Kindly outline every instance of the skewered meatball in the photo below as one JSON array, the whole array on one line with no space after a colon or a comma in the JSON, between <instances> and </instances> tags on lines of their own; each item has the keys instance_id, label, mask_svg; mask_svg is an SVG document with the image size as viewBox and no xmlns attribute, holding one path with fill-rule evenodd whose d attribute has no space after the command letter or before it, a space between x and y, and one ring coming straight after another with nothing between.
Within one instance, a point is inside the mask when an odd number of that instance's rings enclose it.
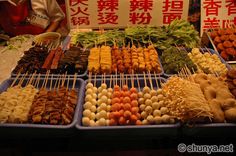
<instances>
[{"instance_id":1,"label":"skewered meatball","mask_svg":"<svg viewBox=\"0 0 236 156\"><path fill-rule=\"evenodd\" d=\"M219 51L223 51L225 49L222 43L218 43L220 44L217 44L217 48Z\"/></svg>"},{"instance_id":2,"label":"skewered meatball","mask_svg":"<svg viewBox=\"0 0 236 156\"><path fill-rule=\"evenodd\" d=\"M215 44L220 43L222 42L219 36L216 36L214 40L214 42Z\"/></svg>"},{"instance_id":3,"label":"skewered meatball","mask_svg":"<svg viewBox=\"0 0 236 156\"><path fill-rule=\"evenodd\" d=\"M236 41L236 35L232 34L229 36L230 41L231 40L232 41Z\"/></svg>"},{"instance_id":4,"label":"skewered meatball","mask_svg":"<svg viewBox=\"0 0 236 156\"><path fill-rule=\"evenodd\" d=\"M223 41L225 41L229 40L229 36L227 35L223 35L219 38Z\"/></svg>"},{"instance_id":5,"label":"skewered meatball","mask_svg":"<svg viewBox=\"0 0 236 156\"><path fill-rule=\"evenodd\" d=\"M229 41L224 41L223 45L225 48L229 48L233 47L233 44Z\"/></svg>"}]
</instances>

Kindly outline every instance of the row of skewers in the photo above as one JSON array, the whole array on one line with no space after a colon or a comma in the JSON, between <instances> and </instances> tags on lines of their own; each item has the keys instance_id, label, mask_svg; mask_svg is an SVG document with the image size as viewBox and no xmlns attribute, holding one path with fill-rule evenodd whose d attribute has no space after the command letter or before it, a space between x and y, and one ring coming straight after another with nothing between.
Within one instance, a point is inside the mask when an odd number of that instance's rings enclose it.
<instances>
[{"instance_id":1,"label":"row of skewers","mask_svg":"<svg viewBox=\"0 0 236 156\"><path fill-rule=\"evenodd\" d=\"M175 123L175 119L171 116L169 114L168 108L166 107L167 101L160 88L162 79L156 79L155 82L151 80L150 73L147 81L146 76L144 72L144 80L139 80L137 74L135 79L134 74L129 78L123 74L120 74L120 78L118 81L117 75L113 77L108 78L104 75L100 80L95 79L91 80L92 75L90 73L88 82L86 86L85 97L85 102L83 106L83 111L82 124L85 126L105 126L128 125L137 125L160 124L171 124ZM140 82L145 83L145 88L141 88Z\"/></svg>"},{"instance_id":2,"label":"row of skewers","mask_svg":"<svg viewBox=\"0 0 236 156\"><path fill-rule=\"evenodd\" d=\"M150 72L154 73L161 73L162 70L160 64L158 54L153 45L148 46L147 48L145 47L140 47L142 46L136 47L135 45L119 48L119 47L115 45L111 47L105 45L100 47L95 47L90 50L90 54L88 58L88 71L97 74L104 74L102 73L111 74L115 74L116 72L120 73L131 74L133 70L136 73Z\"/></svg>"},{"instance_id":3,"label":"row of skewers","mask_svg":"<svg viewBox=\"0 0 236 156\"><path fill-rule=\"evenodd\" d=\"M185 66L178 74L171 77L166 82L155 74L155 79L151 78L151 74L144 74L143 78L138 77L137 74L132 74L129 78L123 74L119 74L119 80L117 74L109 78L104 75L101 79L97 80L95 75L93 80L91 79L92 75L90 72L88 82L86 86L85 95L85 101L83 105L82 124L84 126L107 126L130 125L142 125L165 124L173 124L179 121L185 123L209 123L236 122L236 101L229 88L222 78L218 73L209 74L201 73L196 73Z\"/></svg>"},{"instance_id":4,"label":"row of skewers","mask_svg":"<svg viewBox=\"0 0 236 156\"><path fill-rule=\"evenodd\" d=\"M14 81L8 89L0 94L0 123L29 123L38 124L67 125L72 122L77 104L78 96L78 92L75 87L76 83L76 74L74 77L72 88L69 88L71 81L67 75L63 75L56 79L53 79L53 74L49 80L49 73L48 71L43 81L40 75L33 74L29 79L25 79L27 74L23 75L20 80L16 83L18 79L20 74L18 74Z\"/></svg>"}]
</instances>

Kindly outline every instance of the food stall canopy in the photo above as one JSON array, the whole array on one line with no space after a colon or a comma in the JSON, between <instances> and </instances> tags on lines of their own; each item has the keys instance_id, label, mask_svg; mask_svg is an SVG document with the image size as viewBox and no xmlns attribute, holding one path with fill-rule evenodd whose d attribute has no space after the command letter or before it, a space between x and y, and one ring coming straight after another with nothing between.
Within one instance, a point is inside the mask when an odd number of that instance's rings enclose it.
<instances>
[{"instance_id":1,"label":"food stall canopy","mask_svg":"<svg viewBox=\"0 0 236 156\"><path fill-rule=\"evenodd\" d=\"M88 28L120 28L129 26L146 25L160 26L168 24L175 19L183 19L187 20L189 7L189 0L66 0L67 14L68 22L70 29L81 28L79 29Z\"/></svg>"}]
</instances>

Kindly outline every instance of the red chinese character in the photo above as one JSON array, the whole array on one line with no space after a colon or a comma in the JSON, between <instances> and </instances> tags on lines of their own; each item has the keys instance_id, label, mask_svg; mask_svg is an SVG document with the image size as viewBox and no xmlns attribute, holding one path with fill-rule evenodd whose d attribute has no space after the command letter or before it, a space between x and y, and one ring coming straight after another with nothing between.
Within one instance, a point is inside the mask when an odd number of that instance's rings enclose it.
<instances>
[{"instance_id":1,"label":"red chinese character","mask_svg":"<svg viewBox=\"0 0 236 156\"><path fill-rule=\"evenodd\" d=\"M226 6L228 9L228 15L235 14L236 14L236 1L234 0L226 0Z\"/></svg>"},{"instance_id":2,"label":"red chinese character","mask_svg":"<svg viewBox=\"0 0 236 156\"><path fill-rule=\"evenodd\" d=\"M88 8L84 8L83 11L79 6L77 9L71 8L70 9L72 13L71 12L71 16L73 16L77 15L81 13L81 14L86 15L88 16L89 14L87 12Z\"/></svg>"},{"instance_id":3,"label":"red chinese character","mask_svg":"<svg viewBox=\"0 0 236 156\"><path fill-rule=\"evenodd\" d=\"M177 19L181 19L181 17L182 13L163 13L163 24L170 24L173 20Z\"/></svg>"},{"instance_id":4,"label":"red chinese character","mask_svg":"<svg viewBox=\"0 0 236 156\"><path fill-rule=\"evenodd\" d=\"M218 0L206 0L203 2L203 6L206 10L206 16L213 15L219 16L218 15L219 8L221 8L222 1L220 0L216 1Z\"/></svg>"},{"instance_id":5,"label":"red chinese character","mask_svg":"<svg viewBox=\"0 0 236 156\"><path fill-rule=\"evenodd\" d=\"M146 13L148 10L152 10L153 8L152 9L153 5L153 0L131 0L130 3L130 11L132 12L136 10L144 10Z\"/></svg>"},{"instance_id":6,"label":"red chinese character","mask_svg":"<svg viewBox=\"0 0 236 156\"><path fill-rule=\"evenodd\" d=\"M174 11L183 11L183 0L172 0L170 3L170 0L166 0L162 3L166 4L163 6L163 11L162 9L163 12Z\"/></svg>"},{"instance_id":7,"label":"red chinese character","mask_svg":"<svg viewBox=\"0 0 236 156\"><path fill-rule=\"evenodd\" d=\"M70 0L69 3L70 6L75 6L81 4L86 5L84 6L88 6L89 5L85 2L88 2L88 0Z\"/></svg>"},{"instance_id":8,"label":"red chinese character","mask_svg":"<svg viewBox=\"0 0 236 156\"><path fill-rule=\"evenodd\" d=\"M151 13L130 13L130 20L129 21L133 24L150 24L150 22L152 18L153 17L149 14Z\"/></svg>"},{"instance_id":9,"label":"red chinese character","mask_svg":"<svg viewBox=\"0 0 236 156\"><path fill-rule=\"evenodd\" d=\"M209 18L205 19L203 23L204 23L203 28L204 31L209 29L213 29L221 27L220 26L219 22L220 24L220 20L216 19L216 17L212 18L214 19Z\"/></svg>"},{"instance_id":10,"label":"red chinese character","mask_svg":"<svg viewBox=\"0 0 236 156\"><path fill-rule=\"evenodd\" d=\"M118 10L118 0L98 0L97 4L98 2L98 10L99 12L105 10L109 10L113 12L113 11Z\"/></svg>"},{"instance_id":11,"label":"red chinese character","mask_svg":"<svg viewBox=\"0 0 236 156\"><path fill-rule=\"evenodd\" d=\"M236 24L236 18L235 16L233 20L222 20L222 28L228 28L233 27L231 26Z\"/></svg>"},{"instance_id":12,"label":"red chinese character","mask_svg":"<svg viewBox=\"0 0 236 156\"><path fill-rule=\"evenodd\" d=\"M72 17L71 20L71 22L74 26L79 25L89 25L90 24L89 17Z\"/></svg>"},{"instance_id":13,"label":"red chinese character","mask_svg":"<svg viewBox=\"0 0 236 156\"><path fill-rule=\"evenodd\" d=\"M117 23L118 19L118 14L117 16L114 12L110 12L102 13L101 12L97 15L99 16L98 20L100 21L99 24L118 24L118 21Z\"/></svg>"}]
</instances>

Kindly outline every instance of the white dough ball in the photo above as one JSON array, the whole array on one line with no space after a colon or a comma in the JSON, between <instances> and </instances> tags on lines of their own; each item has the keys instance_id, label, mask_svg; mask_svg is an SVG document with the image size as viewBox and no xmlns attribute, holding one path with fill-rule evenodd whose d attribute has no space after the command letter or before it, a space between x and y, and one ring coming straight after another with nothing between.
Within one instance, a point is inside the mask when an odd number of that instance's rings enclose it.
<instances>
[{"instance_id":1,"label":"white dough ball","mask_svg":"<svg viewBox=\"0 0 236 156\"><path fill-rule=\"evenodd\" d=\"M89 83L86 85L86 89L91 88L93 88L93 84L91 83Z\"/></svg>"},{"instance_id":2,"label":"white dough ball","mask_svg":"<svg viewBox=\"0 0 236 156\"><path fill-rule=\"evenodd\" d=\"M99 126L106 126L106 119L102 118L101 118L98 120Z\"/></svg>"},{"instance_id":3,"label":"white dough ball","mask_svg":"<svg viewBox=\"0 0 236 156\"><path fill-rule=\"evenodd\" d=\"M93 127L97 125L96 124L94 120L90 120L89 126Z\"/></svg>"},{"instance_id":4,"label":"white dough ball","mask_svg":"<svg viewBox=\"0 0 236 156\"><path fill-rule=\"evenodd\" d=\"M82 124L85 126L89 126L90 124L90 119L87 117L83 117L82 120Z\"/></svg>"},{"instance_id":5,"label":"white dough ball","mask_svg":"<svg viewBox=\"0 0 236 156\"><path fill-rule=\"evenodd\" d=\"M162 106L157 102L156 102L152 103L153 110L154 108L155 110L160 108Z\"/></svg>"},{"instance_id":6,"label":"white dough ball","mask_svg":"<svg viewBox=\"0 0 236 156\"><path fill-rule=\"evenodd\" d=\"M106 103L102 103L100 106L101 111L102 110L105 110L106 112L107 107Z\"/></svg>"},{"instance_id":7,"label":"white dough ball","mask_svg":"<svg viewBox=\"0 0 236 156\"><path fill-rule=\"evenodd\" d=\"M155 90L151 90L150 92L151 96L156 96L157 95L157 91Z\"/></svg>"},{"instance_id":8,"label":"white dough ball","mask_svg":"<svg viewBox=\"0 0 236 156\"><path fill-rule=\"evenodd\" d=\"M94 114L97 110L96 106L94 105L93 104L90 108L91 112L94 112Z\"/></svg>"},{"instance_id":9,"label":"white dough ball","mask_svg":"<svg viewBox=\"0 0 236 156\"><path fill-rule=\"evenodd\" d=\"M86 91L86 95L93 94L93 92L92 88L88 88Z\"/></svg>"},{"instance_id":10,"label":"white dough ball","mask_svg":"<svg viewBox=\"0 0 236 156\"><path fill-rule=\"evenodd\" d=\"M143 92L138 92L138 97L141 98L143 97Z\"/></svg>"},{"instance_id":11,"label":"white dough ball","mask_svg":"<svg viewBox=\"0 0 236 156\"><path fill-rule=\"evenodd\" d=\"M92 101L93 97L92 99L92 95L88 94L90 95L86 95L85 100L86 102L91 101Z\"/></svg>"},{"instance_id":12,"label":"white dough ball","mask_svg":"<svg viewBox=\"0 0 236 156\"><path fill-rule=\"evenodd\" d=\"M148 114L151 114L153 110L154 109L150 106L148 106L145 108L145 112Z\"/></svg>"},{"instance_id":13,"label":"white dough ball","mask_svg":"<svg viewBox=\"0 0 236 156\"><path fill-rule=\"evenodd\" d=\"M144 96L145 101L147 99L151 99L151 95L149 93L145 93Z\"/></svg>"},{"instance_id":14,"label":"white dough ball","mask_svg":"<svg viewBox=\"0 0 236 156\"><path fill-rule=\"evenodd\" d=\"M83 116L86 117L90 118L91 114L91 111L89 109L85 109L83 112Z\"/></svg>"},{"instance_id":15,"label":"white dough ball","mask_svg":"<svg viewBox=\"0 0 236 156\"><path fill-rule=\"evenodd\" d=\"M103 110L102 110L98 113L100 113L100 118L102 118L106 119L107 117L107 112Z\"/></svg>"},{"instance_id":16,"label":"white dough ball","mask_svg":"<svg viewBox=\"0 0 236 156\"><path fill-rule=\"evenodd\" d=\"M83 106L84 109L91 109L89 108L93 105L92 104L91 102L86 102Z\"/></svg>"},{"instance_id":17,"label":"white dough ball","mask_svg":"<svg viewBox=\"0 0 236 156\"><path fill-rule=\"evenodd\" d=\"M141 114L141 117L144 119L146 119L148 115L144 110Z\"/></svg>"},{"instance_id":18,"label":"white dough ball","mask_svg":"<svg viewBox=\"0 0 236 156\"><path fill-rule=\"evenodd\" d=\"M141 111L144 111L146 107L146 105L144 104L142 104L139 106Z\"/></svg>"},{"instance_id":19,"label":"white dough ball","mask_svg":"<svg viewBox=\"0 0 236 156\"><path fill-rule=\"evenodd\" d=\"M93 111L90 116L91 121L92 120L95 120L96 119L96 115Z\"/></svg>"},{"instance_id":20,"label":"white dough ball","mask_svg":"<svg viewBox=\"0 0 236 156\"><path fill-rule=\"evenodd\" d=\"M101 86L102 88L103 89L107 89L107 85L104 83L103 82Z\"/></svg>"},{"instance_id":21,"label":"white dough ball","mask_svg":"<svg viewBox=\"0 0 236 156\"><path fill-rule=\"evenodd\" d=\"M150 124L154 123L154 117L151 115L150 114L147 118L147 120Z\"/></svg>"},{"instance_id":22,"label":"white dough ball","mask_svg":"<svg viewBox=\"0 0 236 156\"><path fill-rule=\"evenodd\" d=\"M143 120L142 123L142 125L148 125L149 124L147 120Z\"/></svg>"},{"instance_id":23,"label":"white dough ball","mask_svg":"<svg viewBox=\"0 0 236 156\"><path fill-rule=\"evenodd\" d=\"M166 114L168 111L167 107L161 107L160 111L161 111L162 114Z\"/></svg>"},{"instance_id":24,"label":"white dough ball","mask_svg":"<svg viewBox=\"0 0 236 156\"><path fill-rule=\"evenodd\" d=\"M161 124L162 122L162 118L159 116L155 116L154 119L155 124Z\"/></svg>"},{"instance_id":25,"label":"white dough ball","mask_svg":"<svg viewBox=\"0 0 236 156\"><path fill-rule=\"evenodd\" d=\"M148 98L145 102L145 105L148 106L152 106L152 101L149 99Z\"/></svg>"},{"instance_id":26,"label":"white dough ball","mask_svg":"<svg viewBox=\"0 0 236 156\"><path fill-rule=\"evenodd\" d=\"M93 105L97 105L97 101L94 99L93 98L91 102L92 104Z\"/></svg>"},{"instance_id":27,"label":"white dough ball","mask_svg":"<svg viewBox=\"0 0 236 156\"><path fill-rule=\"evenodd\" d=\"M161 111L157 109L153 111L153 115L154 117L159 116L161 116Z\"/></svg>"}]
</instances>

